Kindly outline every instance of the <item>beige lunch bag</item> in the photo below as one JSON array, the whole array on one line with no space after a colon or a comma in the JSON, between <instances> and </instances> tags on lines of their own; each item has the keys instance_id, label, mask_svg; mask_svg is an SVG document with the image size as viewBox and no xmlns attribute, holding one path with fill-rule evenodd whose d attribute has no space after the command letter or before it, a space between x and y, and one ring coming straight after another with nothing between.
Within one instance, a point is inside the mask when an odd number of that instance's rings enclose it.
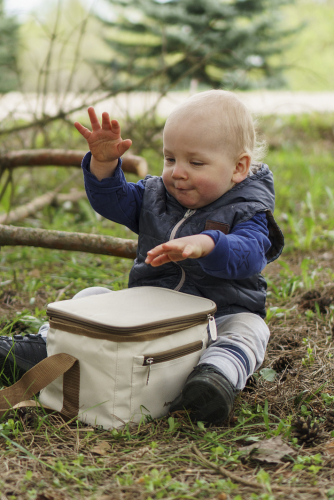
<instances>
[{"instance_id":1,"label":"beige lunch bag","mask_svg":"<svg viewBox=\"0 0 334 500\"><path fill-rule=\"evenodd\" d=\"M129 422L138 423L148 416L156 418L167 414L171 402L178 396L189 374L196 365L209 340L208 328L213 341L217 338L214 314L217 305L211 300L163 288L151 287L137 287L83 298L52 303L47 308L50 324L47 340L48 357L26 373L15 385L0 391L1 413L31 397L42 389L39 400L44 407L58 411L69 418L78 418L83 422L108 428L119 427Z\"/></svg>"}]
</instances>

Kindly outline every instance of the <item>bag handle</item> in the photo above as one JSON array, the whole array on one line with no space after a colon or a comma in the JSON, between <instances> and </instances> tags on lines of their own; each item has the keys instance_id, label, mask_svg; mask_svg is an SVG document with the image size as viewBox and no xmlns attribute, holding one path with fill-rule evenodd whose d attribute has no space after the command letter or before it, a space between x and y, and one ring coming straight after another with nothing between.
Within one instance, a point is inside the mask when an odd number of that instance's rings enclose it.
<instances>
[{"instance_id":1,"label":"bag handle","mask_svg":"<svg viewBox=\"0 0 334 500\"><path fill-rule=\"evenodd\" d=\"M19 403L33 396L63 374L63 406L60 412L71 419L77 417L79 410L80 367L78 359L66 353L59 353L46 358L40 362L24 374L19 381L11 386L0 391L0 417Z\"/></svg>"}]
</instances>

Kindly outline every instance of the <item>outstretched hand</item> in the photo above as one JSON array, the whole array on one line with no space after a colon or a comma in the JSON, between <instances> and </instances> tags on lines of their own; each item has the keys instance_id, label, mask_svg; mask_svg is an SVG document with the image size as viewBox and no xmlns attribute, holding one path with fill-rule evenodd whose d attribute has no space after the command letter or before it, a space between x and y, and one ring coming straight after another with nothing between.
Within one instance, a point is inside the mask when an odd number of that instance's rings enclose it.
<instances>
[{"instance_id":1,"label":"outstretched hand","mask_svg":"<svg viewBox=\"0 0 334 500\"><path fill-rule=\"evenodd\" d=\"M88 112L92 128L92 132L77 121L74 124L76 128L82 136L86 139L94 160L100 169L110 167L113 169L116 167L118 160L130 147L132 143L131 139L122 140L121 135L121 129L117 120L110 120L109 114L106 112L102 112L102 124L100 124L93 107L89 107Z\"/></svg>"},{"instance_id":2,"label":"outstretched hand","mask_svg":"<svg viewBox=\"0 0 334 500\"><path fill-rule=\"evenodd\" d=\"M154 248L147 253L147 257L145 261L146 264L151 264L154 268L172 261L175 262L190 258L194 259L206 256L214 249L215 245L214 240L209 236L200 234L191 236L175 239Z\"/></svg>"}]
</instances>

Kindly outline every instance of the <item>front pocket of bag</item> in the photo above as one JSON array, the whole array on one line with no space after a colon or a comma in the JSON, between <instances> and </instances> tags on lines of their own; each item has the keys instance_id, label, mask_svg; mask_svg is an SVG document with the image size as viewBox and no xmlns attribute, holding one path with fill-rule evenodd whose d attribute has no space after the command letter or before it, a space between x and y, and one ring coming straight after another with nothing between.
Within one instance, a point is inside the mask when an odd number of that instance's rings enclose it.
<instances>
[{"instance_id":1,"label":"front pocket of bag","mask_svg":"<svg viewBox=\"0 0 334 500\"><path fill-rule=\"evenodd\" d=\"M183 346L162 352L156 353L148 353L143 356L137 356L133 358L131 401L131 414L133 421L139 422L142 416L149 414L153 419L167 414L171 403L179 394L189 374L197 364L203 349L203 341L197 341Z\"/></svg>"}]
</instances>

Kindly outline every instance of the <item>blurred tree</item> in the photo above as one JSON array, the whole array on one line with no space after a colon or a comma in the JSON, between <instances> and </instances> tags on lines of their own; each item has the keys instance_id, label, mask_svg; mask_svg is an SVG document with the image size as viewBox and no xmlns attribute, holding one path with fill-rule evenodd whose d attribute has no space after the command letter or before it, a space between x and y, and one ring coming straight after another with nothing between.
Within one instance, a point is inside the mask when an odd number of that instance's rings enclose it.
<instances>
[{"instance_id":1,"label":"blurred tree","mask_svg":"<svg viewBox=\"0 0 334 500\"><path fill-rule=\"evenodd\" d=\"M7 92L16 88L17 84L17 78L16 67L18 43L18 24L14 18L5 15L3 7L3 0L0 0L0 93Z\"/></svg>"},{"instance_id":2,"label":"blurred tree","mask_svg":"<svg viewBox=\"0 0 334 500\"><path fill-rule=\"evenodd\" d=\"M166 86L173 85L183 88L191 82L199 82L213 88L234 88L243 89L262 86L277 87L283 85L282 67L274 63L276 54L282 52L287 44L287 36L293 32L283 28L280 7L295 0L116 0L109 0L115 9L121 8L120 15L116 22L103 21L110 29L106 42L114 52L114 57L109 66L112 71L111 79L105 80L105 85L119 86L137 81L157 71L157 78L153 80L155 88L160 90ZM149 87L152 88L152 79Z\"/></svg>"}]
</instances>

